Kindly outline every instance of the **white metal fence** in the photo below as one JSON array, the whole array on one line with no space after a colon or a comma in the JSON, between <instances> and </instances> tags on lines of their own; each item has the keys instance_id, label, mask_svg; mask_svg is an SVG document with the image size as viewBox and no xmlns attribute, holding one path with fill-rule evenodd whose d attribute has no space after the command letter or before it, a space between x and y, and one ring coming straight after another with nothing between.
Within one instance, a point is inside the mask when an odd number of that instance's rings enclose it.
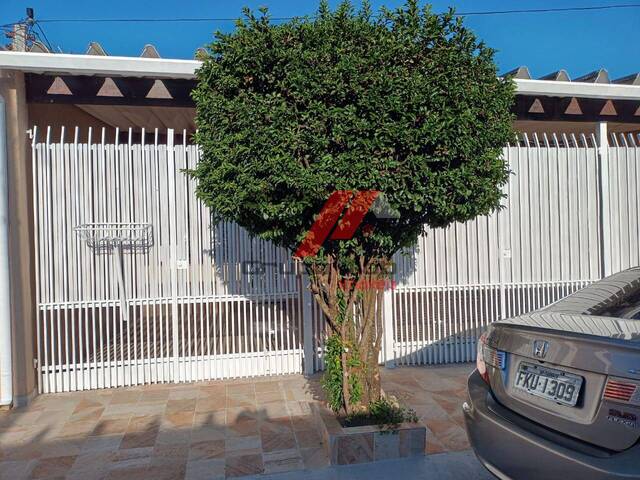
<instances>
[{"instance_id":1,"label":"white metal fence","mask_svg":"<svg viewBox=\"0 0 640 480\"><path fill-rule=\"evenodd\" d=\"M106 144L104 129L97 139L89 129L87 142L80 143L77 128L70 136L63 129L54 141L51 130L34 133L33 150L36 274L38 302L37 337L41 392L56 392L173 381L185 381L302 372L301 281L285 251L251 237L237 226L213 221L207 208L194 197L194 182L180 171L196 166L198 149L183 142L175 146L171 130L161 142L157 130L154 143L132 143L132 132L125 132L126 142ZM142 225L150 230L148 241L119 244L117 240Z\"/></svg>"},{"instance_id":2,"label":"white metal fence","mask_svg":"<svg viewBox=\"0 0 640 480\"><path fill-rule=\"evenodd\" d=\"M155 383L292 373L307 372L323 369L324 323L288 253L268 243L251 238L236 225L215 221L194 194L195 182L181 172L196 165L199 150L171 131L135 137L131 132L115 132L116 142L107 144L104 130L97 132L48 131L33 134L34 219L36 262L38 366L42 393ZM545 306L609 273L638 264L640 257L640 196L637 191L640 178L640 143L638 137L615 136L607 147L596 136L526 136L504 151L513 174L505 190L504 209L490 216L426 233L410 254L396 256L396 288L385 293L385 360L405 364L428 364L470 361L475 358L475 343L479 330L490 322Z\"/></svg>"},{"instance_id":3,"label":"white metal fence","mask_svg":"<svg viewBox=\"0 0 640 480\"><path fill-rule=\"evenodd\" d=\"M392 304L393 318L393 351L385 356L402 364L422 364L463 362L475 359L475 343L481 328L498 319L510 317L548 305L606 275L638 264L640 249L640 196L637 191L640 179L640 142L637 135L611 135L611 146L594 136L556 135L526 136L517 144L505 148L505 156L513 173L505 190L504 208L493 215L443 229L431 230L421 238L411 255L396 257L398 287L387 295ZM608 139L605 131L599 138Z\"/></svg>"}]
</instances>

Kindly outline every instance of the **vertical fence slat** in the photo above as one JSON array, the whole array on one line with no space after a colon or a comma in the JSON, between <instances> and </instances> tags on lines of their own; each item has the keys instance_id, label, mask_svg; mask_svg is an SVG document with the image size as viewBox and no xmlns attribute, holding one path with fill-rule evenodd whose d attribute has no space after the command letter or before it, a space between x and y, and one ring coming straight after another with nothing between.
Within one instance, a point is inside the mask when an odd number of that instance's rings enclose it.
<instances>
[{"instance_id":1,"label":"vertical fence slat","mask_svg":"<svg viewBox=\"0 0 640 480\"><path fill-rule=\"evenodd\" d=\"M592 259L601 257L609 272L628 267L639 260L630 252L638 249L640 226L630 221L640 201L628 180L619 185L620 177L638 176L638 146L625 146L610 154L599 147L595 136L555 135L524 137L517 144L505 148L504 154L513 173L506 188L505 209L487 218L479 218L464 225L431 231L419 242L426 246L428 236L433 236L433 248L416 250L415 265L435 265L434 274L412 274L399 267L396 279L398 285L391 295L394 307L394 327L393 339L397 347L399 361L407 363L447 363L472 360L475 356L475 338L482 327L493 321L543 307L587 285L603 275ZM604 243L621 242L630 248L611 257L610 248L601 249ZM592 193L606 182L604 209ZM421 299L429 299L429 308L419 309ZM625 208L609 208L608 204L614 201ZM603 223L613 225L603 236ZM425 341L425 330L434 336ZM407 262L398 256L397 263L403 265ZM472 232L470 239L463 233ZM619 227L625 221L629 227Z\"/></svg>"}]
</instances>

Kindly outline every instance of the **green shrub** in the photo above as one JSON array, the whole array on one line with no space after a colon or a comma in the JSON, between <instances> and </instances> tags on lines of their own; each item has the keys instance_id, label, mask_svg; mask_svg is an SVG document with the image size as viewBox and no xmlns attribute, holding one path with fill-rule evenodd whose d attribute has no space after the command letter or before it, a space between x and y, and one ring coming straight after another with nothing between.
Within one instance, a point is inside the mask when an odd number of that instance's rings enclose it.
<instances>
[{"instance_id":1,"label":"green shrub","mask_svg":"<svg viewBox=\"0 0 640 480\"><path fill-rule=\"evenodd\" d=\"M344 421L345 424L354 426L361 425L378 425L382 432L395 433L400 425L405 422L418 423L418 418L414 410L401 406L393 399L383 397L378 400L369 404L368 410L350 415Z\"/></svg>"}]
</instances>

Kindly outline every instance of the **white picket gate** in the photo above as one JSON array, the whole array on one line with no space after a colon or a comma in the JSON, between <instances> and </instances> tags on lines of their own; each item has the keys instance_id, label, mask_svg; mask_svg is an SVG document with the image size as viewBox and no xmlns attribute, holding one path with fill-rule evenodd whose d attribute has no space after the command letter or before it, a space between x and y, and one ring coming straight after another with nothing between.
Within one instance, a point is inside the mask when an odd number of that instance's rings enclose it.
<instances>
[{"instance_id":1,"label":"white picket gate","mask_svg":"<svg viewBox=\"0 0 640 480\"><path fill-rule=\"evenodd\" d=\"M198 147L187 143L185 134L154 131L152 142L144 142L148 135L116 131L114 143L107 143L105 131L93 132L41 132L33 131L33 192L37 298L37 358L40 392L55 392L168 382L176 382L322 371L325 325L319 310L313 303L288 252L251 237L236 225L215 221L194 193L195 182L182 172L198 162ZM506 188L505 208L490 216L426 233L410 253L396 256L396 288L385 293L385 335L383 361L400 364L429 364L471 361L475 358L476 339L481 328L493 321L545 306L609 273L640 263L640 194L640 138L629 136L612 136L611 147L594 136L545 136L524 137L504 152L513 173Z\"/></svg>"},{"instance_id":2,"label":"white picket gate","mask_svg":"<svg viewBox=\"0 0 640 480\"><path fill-rule=\"evenodd\" d=\"M236 225L213 221L207 208L195 198L194 181L181 171L195 166L199 150L185 141L174 146L172 130L161 138L156 130L154 143L132 142L132 132L125 132L126 142L107 143L104 129L97 139L88 131L88 140L80 143L78 128L67 139L64 129L54 142L50 128L42 140L35 129L33 137L34 219L36 258L36 280L38 300L37 337L40 392L56 392L166 382L187 381L302 372L302 348L301 279L285 251L250 237ZM121 256L112 239L131 232L134 227L150 229L148 241L122 245Z\"/></svg>"}]
</instances>

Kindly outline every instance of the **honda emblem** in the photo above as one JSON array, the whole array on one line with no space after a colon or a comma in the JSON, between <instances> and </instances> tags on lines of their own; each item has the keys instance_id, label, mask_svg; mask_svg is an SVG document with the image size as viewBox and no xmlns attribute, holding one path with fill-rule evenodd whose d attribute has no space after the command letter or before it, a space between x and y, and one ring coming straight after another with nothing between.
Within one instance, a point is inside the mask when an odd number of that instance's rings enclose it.
<instances>
[{"instance_id":1,"label":"honda emblem","mask_svg":"<svg viewBox=\"0 0 640 480\"><path fill-rule=\"evenodd\" d=\"M548 350L549 345L548 342L541 340L535 340L533 344L533 353L536 358L543 359L546 357Z\"/></svg>"}]
</instances>

